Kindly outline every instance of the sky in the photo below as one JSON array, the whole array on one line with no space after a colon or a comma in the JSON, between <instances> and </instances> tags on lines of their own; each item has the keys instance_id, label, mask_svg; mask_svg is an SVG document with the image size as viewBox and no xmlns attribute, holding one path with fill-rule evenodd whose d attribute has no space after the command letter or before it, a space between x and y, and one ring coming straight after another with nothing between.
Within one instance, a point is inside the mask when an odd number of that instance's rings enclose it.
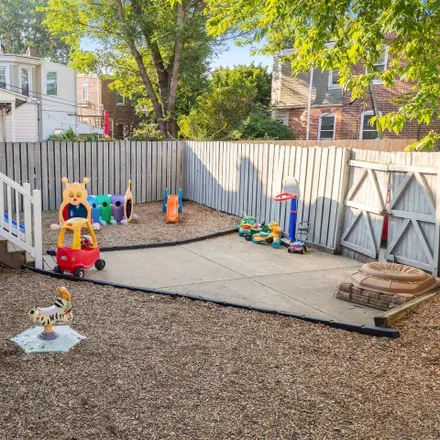
<instances>
[{"instance_id":1,"label":"sky","mask_svg":"<svg viewBox=\"0 0 440 440\"><path fill-rule=\"evenodd\" d=\"M251 56L251 46L237 47L232 41L228 45L228 50L222 53L217 57L214 58L212 64L213 67L217 67L221 66L228 67L233 67L234 65L243 64L247 65L253 62L257 65L261 63L263 66L267 66L272 71L273 58L268 56Z\"/></svg>"},{"instance_id":2,"label":"sky","mask_svg":"<svg viewBox=\"0 0 440 440\"><path fill-rule=\"evenodd\" d=\"M211 64L214 68L219 66L232 67L235 65L242 64L247 65L253 62L257 65L261 63L263 66L267 66L270 72L272 70L273 58L268 56L251 56L251 46L237 47L232 40L231 42L229 42L225 51L214 57ZM81 41L81 48L84 50L93 50L97 48L97 44L92 40L86 38Z\"/></svg>"}]
</instances>

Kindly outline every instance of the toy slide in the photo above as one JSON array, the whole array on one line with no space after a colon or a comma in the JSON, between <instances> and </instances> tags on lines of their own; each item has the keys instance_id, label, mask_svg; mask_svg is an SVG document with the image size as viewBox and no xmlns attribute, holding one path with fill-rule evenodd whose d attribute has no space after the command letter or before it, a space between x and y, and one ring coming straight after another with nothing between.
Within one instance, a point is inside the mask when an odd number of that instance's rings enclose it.
<instances>
[{"instance_id":1,"label":"toy slide","mask_svg":"<svg viewBox=\"0 0 440 440\"><path fill-rule=\"evenodd\" d=\"M163 201L162 208L162 212L166 214L166 223L177 223L179 219L178 218L178 214L182 212L183 208L183 196L182 189L179 190L179 195L168 195L168 188L165 188Z\"/></svg>"},{"instance_id":2,"label":"toy slide","mask_svg":"<svg viewBox=\"0 0 440 440\"><path fill-rule=\"evenodd\" d=\"M178 222L179 197L171 195L172 196L168 196L167 202L166 215L166 222L173 223Z\"/></svg>"}]
</instances>

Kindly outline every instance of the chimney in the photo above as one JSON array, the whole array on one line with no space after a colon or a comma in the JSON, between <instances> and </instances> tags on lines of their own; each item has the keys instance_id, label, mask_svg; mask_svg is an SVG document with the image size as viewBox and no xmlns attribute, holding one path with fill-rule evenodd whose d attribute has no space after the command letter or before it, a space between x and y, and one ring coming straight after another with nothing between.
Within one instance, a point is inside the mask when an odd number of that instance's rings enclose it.
<instances>
[{"instance_id":1,"label":"chimney","mask_svg":"<svg viewBox=\"0 0 440 440\"><path fill-rule=\"evenodd\" d=\"M39 53L38 48L34 47L29 47L27 51L27 55L31 57L39 57Z\"/></svg>"}]
</instances>

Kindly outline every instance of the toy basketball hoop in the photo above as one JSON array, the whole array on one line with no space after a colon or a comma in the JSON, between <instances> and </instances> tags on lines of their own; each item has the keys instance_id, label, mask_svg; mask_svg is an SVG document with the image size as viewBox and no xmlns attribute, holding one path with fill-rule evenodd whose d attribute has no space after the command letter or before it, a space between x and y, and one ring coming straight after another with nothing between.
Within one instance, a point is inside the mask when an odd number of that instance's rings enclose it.
<instances>
[{"instance_id":1,"label":"toy basketball hoop","mask_svg":"<svg viewBox=\"0 0 440 440\"><path fill-rule=\"evenodd\" d=\"M288 201L293 199L298 197L296 195L296 194L288 192L283 192L274 197L274 200L280 202Z\"/></svg>"},{"instance_id":2,"label":"toy basketball hoop","mask_svg":"<svg viewBox=\"0 0 440 440\"><path fill-rule=\"evenodd\" d=\"M295 234L297 211L297 200L300 196L299 186L296 178L292 177L288 177L284 179L283 186L283 192L282 192L274 197L274 200L278 202L284 202L291 201L290 212L289 234L289 238L291 242L295 241Z\"/></svg>"},{"instance_id":3,"label":"toy basketball hoop","mask_svg":"<svg viewBox=\"0 0 440 440\"><path fill-rule=\"evenodd\" d=\"M288 193L295 194L298 199L301 197L300 194L299 185L298 180L294 177L289 176L284 179L283 184L283 192Z\"/></svg>"}]
</instances>

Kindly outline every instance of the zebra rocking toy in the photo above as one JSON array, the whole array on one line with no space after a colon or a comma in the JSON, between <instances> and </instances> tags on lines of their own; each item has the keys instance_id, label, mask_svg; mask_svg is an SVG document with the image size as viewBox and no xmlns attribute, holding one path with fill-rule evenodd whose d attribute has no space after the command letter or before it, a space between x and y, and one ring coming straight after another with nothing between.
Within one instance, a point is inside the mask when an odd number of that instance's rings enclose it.
<instances>
[{"instance_id":1,"label":"zebra rocking toy","mask_svg":"<svg viewBox=\"0 0 440 440\"><path fill-rule=\"evenodd\" d=\"M56 298L54 304L46 308L41 307L32 309L29 314L32 323L44 326L44 330L38 337L44 340L52 340L58 337L57 333L53 329L54 324L59 323L71 323L73 320L73 315L71 311L72 303L70 294L65 287L56 288Z\"/></svg>"}]
</instances>

